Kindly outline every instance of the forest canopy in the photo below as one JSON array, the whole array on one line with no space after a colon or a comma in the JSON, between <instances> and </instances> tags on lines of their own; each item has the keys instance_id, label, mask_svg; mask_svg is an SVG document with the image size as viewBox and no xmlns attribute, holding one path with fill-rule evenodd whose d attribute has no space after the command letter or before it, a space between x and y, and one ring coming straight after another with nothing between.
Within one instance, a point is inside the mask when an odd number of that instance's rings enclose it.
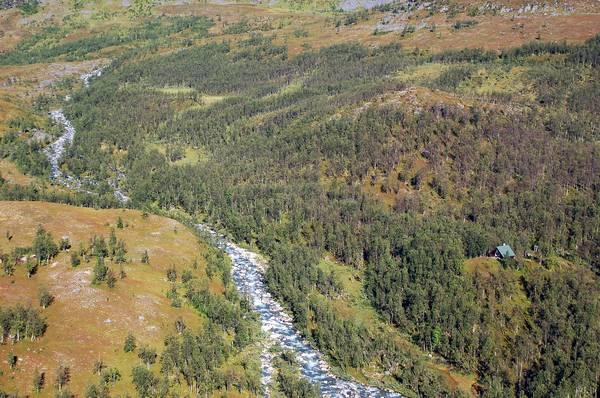
<instances>
[{"instance_id":1,"label":"forest canopy","mask_svg":"<svg viewBox=\"0 0 600 398\"><path fill-rule=\"evenodd\" d=\"M235 239L254 244L272 260L266 276L270 289L289 306L299 329L341 367L361 367L373 362L393 369L393 377L422 396L438 396L446 387L417 363L411 363L399 347L388 346L388 339L338 316L326 299L331 287L316 265L326 253L361 272L364 292L381 317L405 333L424 350L435 352L460 369L477 373L482 396L595 396L598 392L600 324L599 300L600 244L600 154L597 105L599 36L581 45L535 43L498 54L479 50L451 51L431 56L392 45L375 49L347 43L291 56L267 37L255 35L237 47L226 42L192 47L165 55L139 58L135 51L119 59L90 88L77 93L65 109L79 131L62 167L74 174L108 178L116 168L126 175L125 185L136 207L151 204L180 208L225 228ZM465 259L481 256L501 242L509 242L522 259L525 252L535 251L539 261L533 268L507 262L494 275L466 271ZM513 78L530 89L528 98L513 92L492 92L479 97L480 73L509 73L517 65L527 71ZM410 77L410 71L425 65L440 69L436 77L420 80ZM433 101L421 102L409 95L416 85L432 94ZM558 257L570 260L570 267L553 266ZM185 148L176 156L167 155L166 148ZM27 148L15 155L27 159ZM213 311L210 301L204 311ZM190 298L203 297L197 291Z\"/></svg>"}]
</instances>

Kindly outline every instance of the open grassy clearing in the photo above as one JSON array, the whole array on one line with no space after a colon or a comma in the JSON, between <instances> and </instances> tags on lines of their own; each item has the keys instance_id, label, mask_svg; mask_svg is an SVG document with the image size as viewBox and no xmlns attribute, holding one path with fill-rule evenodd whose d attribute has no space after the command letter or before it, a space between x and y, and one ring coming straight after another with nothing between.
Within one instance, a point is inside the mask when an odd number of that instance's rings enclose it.
<instances>
[{"instance_id":1,"label":"open grassy clearing","mask_svg":"<svg viewBox=\"0 0 600 398\"><path fill-rule=\"evenodd\" d=\"M117 230L117 236L125 241L127 249L126 278L118 281L114 289L91 285L93 261L84 262L77 268L71 268L69 253L61 253L51 264L44 266L29 280L23 267L17 268L15 275L0 277L0 301L3 305L24 304L38 308L38 290L45 286L55 297L54 303L41 313L47 318L48 330L40 340L0 346L0 357L4 359L9 352L14 352L20 359L15 371L10 371L4 362L0 366L4 374L0 378L0 384L5 389L26 394L30 392L33 373L36 368L46 373L50 385L58 364L71 366L72 379L68 387L74 392L83 392L89 383L96 382L98 377L92 374L94 362L101 359L110 367L117 367L124 378L110 390L115 394L133 394L130 375L131 368L140 362L135 353L125 354L121 348L127 333L132 332L138 340L138 346L144 344L160 349L165 336L174 333L174 321L180 316L191 329L197 329L203 321L197 312L189 307L173 308L165 295L169 287L165 274L168 267L174 266L180 275L183 270L191 270L198 279L206 280L203 246L193 234L178 222L157 216L144 217L141 212L128 210L97 210L37 202L1 202L0 207L0 226L3 236L0 245L0 251L7 253L16 247L31 245L37 226L42 224L57 240L65 235L69 237L75 250L94 235L108 236L120 216L127 227ZM144 250L149 250L150 264L139 263ZM213 291L222 291L222 286L215 281L210 284ZM8 231L13 237L9 242L4 236ZM51 395L52 387L48 386L44 395ZM114 264L109 264L117 273L119 268ZM191 269L195 260L199 269Z\"/></svg>"},{"instance_id":2,"label":"open grassy clearing","mask_svg":"<svg viewBox=\"0 0 600 398\"><path fill-rule=\"evenodd\" d=\"M201 149L188 146L182 147L178 155L176 159L171 161L171 163L176 165L195 164L200 161L204 161L208 159L208 154ZM147 148L151 150L156 150L162 154L167 155L170 151L170 147L164 144L158 143L147 144Z\"/></svg>"},{"instance_id":3,"label":"open grassy clearing","mask_svg":"<svg viewBox=\"0 0 600 398\"><path fill-rule=\"evenodd\" d=\"M33 177L26 175L19 171L15 164L8 160L2 159L0 162L0 175L7 183L21 185L28 185L35 180Z\"/></svg>"}]
</instances>

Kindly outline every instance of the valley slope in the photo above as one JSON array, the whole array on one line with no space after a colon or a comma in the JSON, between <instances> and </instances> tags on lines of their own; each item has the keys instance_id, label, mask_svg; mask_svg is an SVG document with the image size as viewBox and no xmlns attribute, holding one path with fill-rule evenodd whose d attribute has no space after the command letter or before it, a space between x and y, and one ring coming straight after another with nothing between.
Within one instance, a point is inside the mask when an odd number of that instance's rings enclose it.
<instances>
[{"instance_id":1,"label":"valley slope","mask_svg":"<svg viewBox=\"0 0 600 398\"><path fill-rule=\"evenodd\" d=\"M271 293L288 307L300 332L327 356L338 374L394 389L407 396L595 396L598 376L600 237L598 111L600 50L599 13L592 2L527 4L520 2L455 2L385 4L370 10L338 11L321 2L280 2L278 6L238 4L163 4L126 10L114 3L89 3L69 10L51 2L25 24L14 24L17 9L4 12L3 22L18 40L6 41L0 72L10 82L1 89L7 104L2 128L6 131L0 143L5 181L0 192L4 199L41 199L104 207L119 206L107 181L122 175L121 187L131 198L130 206L158 213L170 208L221 228L235 241L261 252L270 260L265 278ZM61 106L78 131L60 167L69 174L102 182L89 194L73 193L48 182L49 168L39 150L47 144L30 140L42 130L55 138L61 131L44 114ZM504 241L514 247L517 259L500 261L485 256ZM106 65L103 75L83 90L78 74Z\"/></svg>"}]
</instances>

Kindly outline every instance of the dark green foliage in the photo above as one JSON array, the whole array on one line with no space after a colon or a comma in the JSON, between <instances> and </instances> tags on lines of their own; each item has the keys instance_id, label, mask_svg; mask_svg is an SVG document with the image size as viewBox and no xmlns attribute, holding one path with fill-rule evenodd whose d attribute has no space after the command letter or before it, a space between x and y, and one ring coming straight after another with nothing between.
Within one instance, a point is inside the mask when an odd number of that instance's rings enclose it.
<instances>
[{"instance_id":1,"label":"dark green foliage","mask_svg":"<svg viewBox=\"0 0 600 398\"><path fill-rule=\"evenodd\" d=\"M138 351L138 356L142 361L148 368L153 364L156 362L157 354L155 349L146 346L142 346Z\"/></svg>"},{"instance_id":2,"label":"dark green foliage","mask_svg":"<svg viewBox=\"0 0 600 398\"><path fill-rule=\"evenodd\" d=\"M582 395L592 396L598 392L597 380L593 379L600 373L600 364L597 360L598 356L598 341L600 341L600 331L597 326L600 319L600 290L596 279L588 273L581 270L554 273L541 270L526 277L526 290L532 304L530 311L534 321L533 328L533 337L542 343L539 347L535 346L534 354L541 356L526 373L524 384L525 393L529 396L566 396L571 391L581 391Z\"/></svg>"},{"instance_id":3,"label":"dark green foliage","mask_svg":"<svg viewBox=\"0 0 600 398\"><path fill-rule=\"evenodd\" d=\"M182 272L181 279L182 283L186 283L193 279L193 275L191 271L190 270L186 270Z\"/></svg>"},{"instance_id":4,"label":"dark green foliage","mask_svg":"<svg viewBox=\"0 0 600 398\"><path fill-rule=\"evenodd\" d=\"M336 20L335 22L336 28L342 25L347 26L353 25L357 23L362 20L367 20L369 16L368 10L361 9L354 12L348 13L343 17Z\"/></svg>"},{"instance_id":5,"label":"dark green foliage","mask_svg":"<svg viewBox=\"0 0 600 398\"><path fill-rule=\"evenodd\" d=\"M176 282L177 280L177 273L176 269L172 266L171 267L167 269L166 273L167 279L170 282Z\"/></svg>"},{"instance_id":6,"label":"dark green foliage","mask_svg":"<svg viewBox=\"0 0 600 398\"><path fill-rule=\"evenodd\" d=\"M13 200L28 201L26 200L44 201L96 208L113 208L122 206L116 199L112 193L100 195L92 193L82 193L51 190L52 191L42 190L35 184L31 184L26 186L13 184L0 184L0 200Z\"/></svg>"},{"instance_id":7,"label":"dark green foliage","mask_svg":"<svg viewBox=\"0 0 600 398\"><path fill-rule=\"evenodd\" d=\"M498 56L495 52L476 48L473 49L449 50L432 55L431 60L434 61L439 61L448 63L469 62L473 63L488 62L492 61L498 58Z\"/></svg>"},{"instance_id":8,"label":"dark green foliage","mask_svg":"<svg viewBox=\"0 0 600 398\"><path fill-rule=\"evenodd\" d=\"M7 355L7 362L10 368L10 369L14 369L16 366L18 362L18 358L14 353L10 352Z\"/></svg>"},{"instance_id":9,"label":"dark green foliage","mask_svg":"<svg viewBox=\"0 0 600 398\"><path fill-rule=\"evenodd\" d=\"M103 32L68 41L60 40L69 32L56 26L49 26L39 33L26 38L19 43L15 49L0 56L0 65L36 63L60 57L68 61L73 61L87 59L89 55L108 47L144 42L155 43L166 39L171 35L190 29L196 33L197 37L203 37L208 34L208 29L214 24L211 20L203 16L191 17L159 17L148 20L144 20L139 24L125 31ZM55 44L39 46L38 42L51 40Z\"/></svg>"},{"instance_id":10,"label":"dark green foliage","mask_svg":"<svg viewBox=\"0 0 600 398\"><path fill-rule=\"evenodd\" d=\"M576 47L576 50L569 54L569 60L574 63L582 64L591 66L596 67L600 65L600 35L596 35L596 36L586 41L587 42L583 45Z\"/></svg>"},{"instance_id":11,"label":"dark green foliage","mask_svg":"<svg viewBox=\"0 0 600 398\"><path fill-rule=\"evenodd\" d=\"M79 256L76 252L72 252L70 258L71 258L70 262L72 267L77 267L81 264L81 260Z\"/></svg>"},{"instance_id":12,"label":"dark green foliage","mask_svg":"<svg viewBox=\"0 0 600 398\"><path fill-rule=\"evenodd\" d=\"M103 259L103 258L108 256L109 252L106 242L103 236L94 236L91 240L91 254L95 256Z\"/></svg>"},{"instance_id":13,"label":"dark green foliage","mask_svg":"<svg viewBox=\"0 0 600 398\"><path fill-rule=\"evenodd\" d=\"M104 385L100 385L100 386L93 384L87 387L84 397L87 398L110 398L108 386Z\"/></svg>"},{"instance_id":14,"label":"dark green foliage","mask_svg":"<svg viewBox=\"0 0 600 398\"><path fill-rule=\"evenodd\" d=\"M130 333L129 333L126 338L124 344L124 348L123 348L126 353L135 351L136 347L136 341L134 336Z\"/></svg>"},{"instance_id":15,"label":"dark green foliage","mask_svg":"<svg viewBox=\"0 0 600 398\"><path fill-rule=\"evenodd\" d=\"M509 241L518 254L537 244L542 256L557 253L597 264L599 176L596 163L599 156L596 94L598 38L579 46L556 44L529 45L500 54L476 49L445 52L430 56L404 52L397 46L373 49L347 44L306 52L290 59L284 49L254 35L237 50L226 44L212 44L116 65L88 90L75 95L67 110L79 131L65 164L77 174L87 172L102 176L117 159L98 154L97 148L103 145L128 151L121 165L126 171L126 186L136 205L156 203L198 214L226 229L234 239L254 244L271 259L266 278L272 292L288 306L299 329L341 367L364 366L374 363L385 369L394 368L391 377L425 397L449 393L428 367L411 357L386 334L341 317L327 301L341 290L331 276L319 271L316 265L325 252L364 273L365 294L382 316L411 337L424 350L441 354L453 365L479 373L481 388L491 395L575 395L575 377L587 388L596 380L586 369L594 369L598 348L587 344L585 356L578 351L584 342L568 338L553 351L545 347L536 326L517 322L520 317L500 312L494 300L515 295L524 281L509 281L504 272L524 272L506 268L489 284L462 271L463 258L479 256L500 242ZM409 66L426 62L452 63L431 86L454 91L475 71L471 66L505 68L527 63L529 79L538 101L508 115L492 107L466 107L440 102L418 110L390 104L364 106L406 88L389 76ZM240 304L212 295L206 288L191 286L185 296L195 308L236 336L238 347L246 344L246 326ZM170 86L187 86L199 92L225 97L220 103L175 114L179 100L147 88ZM177 164L142 143L153 142L201 147L210 160L191 164ZM388 208L361 189L375 174L385 176L387 193L393 195L401 182L410 194L395 197L396 203ZM571 334L577 311L566 306L559 315L568 320L552 326L554 335ZM208 277L221 276L228 285L228 264L213 253L207 266ZM425 165L417 170L397 170L416 157ZM537 54L564 54L543 64L533 60ZM497 335L505 322L520 331ZM587 301L573 294L573 308ZM534 309L553 301L544 295ZM598 325L586 320L593 332L597 334ZM591 296L591 284L581 286ZM579 367L565 364L575 358ZM548 333L548 322L538 328ZM118 89L128 83L132 90Z\"/></svg>"},{"instance_id":16,"label":"dark green foliage","mask_svg":"<svg viewBox=\"0 0 600 398\"><path fill-rule=\"evenodd\" d=\"M71 244L69 239L68 237L64 237L60 239L59 244L59 250L64 251L65 251L71 248Z\"/></svg>"},{"instance_id":17,"label":"dark green foliage","mask_svg":"<svg viewBox=\"0 0 600 398\"><path fill-rule=\"evenodd\" d=\"M109 268L105 265L103 257L97 257L96 260L96 264L94 268L94 275L92 283L96 284L106 280L107 275L109 270Z\"/></svg>"},{"instance_id":18,"label":"dark green foliage","mask_svg":"<svg viewBox=\"0 0 600 398\"><path fill-rule=\"evenodd\" d=\"M474 71L472 67L466 66L453 66L441 73L441 74L433 83L435 87L445 90L456 90L460 83L470 78L471 75Z\"/></svg>"},{"instance_id":19,"label":"dark green foliage","mask_svg":"<svg viewBox=\"0 0 600 398\"><path fill-rule=\"evenodd\" d=\"M39 262L47 262L58 254L58 247L54 241L52 235L48 232L40 225L36 232L36 236L34 240L32 245L32 249L36 256Z\"/></svg>"},{"instance_id":20,"label":"dark green foliage","mask_svg":"<svg viewBox=\"0 0 600 398\"><path fill-rule=\"evenodd\" d=\"M126 262L126 258L125 255L127 252L124 241L123 240L119 240L116 247L115 252L115 262L118 264L122 264Z\"/></svg>"},{"instance_id":21,"label":"dark green foliage","mask_svg":"<svg viewBox=\"0 0 600 398\"><path fill-rule=\"evenodd\" d=\"M231 353L231 348L224 339L221 331L211 326L205 326L197 335L188 330L184 330L179 337L170 336L165 341L165 347L160 357L161 374L167 377L181 377L187 384L193 393L210 395L215 390L228 386L227 375L222 374L220 368L225 362ZM240 392L242 388L256 394L260 389L256 379L258 374L250 374L238 375L236 385Z\"/></svg>"},{"instance_id":22,"label":"dark green foliage","mask_svg":"<svg viewBox=\"0 0 600 398\"><path fill-rule=\"evenodd\" d=\"M223 32L225 34L233 34L231 35L241 34L249 32L252 28L249 23L250 22L246 19L242 19L242 20L236 23L234 23L226 27Z\"/></svg>"},{"instance_id":23,"label":"dark green foliage","mask_svg":"<svg viewBox=\"0 0 600 398\"><path fill-rule=\"evenodd\" d=\"M477 20L468 19L470 20L463 20L457 21L451 26L456 30L457 30L465 28L469 28L474 26L478 24Z\"/></svg>"},{"instance_id":24,"label":"dark green foliage","mask_svg":"<svg viewBox=\"0 0 600 398\"><path fill-rule=\"evenodd\" d=\"M132 369L132 380L138 394L142 398L149 398L154 396L158 386L159 382L158 378L149 370L146 368L141 366L137 366Z\"/></svg>"},{"instance_id":25,"label":"dark green foliage","mask_svg":"<svg viewBox=\"0 0 600 398\"><path fill-rule=\"evenodd\" d=\"M23 2L17 7L22 11L22 13L26 16L27 16L35 14L39 11L39 6L40 4L38 0L27 0Z\"/></svg>"},{"instance_id":26,"label":"dark green foliage","mask_svg":"<svg viewBox=\"0 0 600 398\"><path fill-rule=\"evenodd\" d=\"M194 288L190 288L185 295L195 308L206 315L210 319L217 324L221 325L224 329L235 330L240 327L242 323L246 322L242 308L224 297L210 293L207 288L199 290Z\"/></svg>"},{"instance_id":27,"label":"dark green foliage","mask_svg":"<svg viewBox=\"0 0 600 398\"><path fill-rule=\"evenodd\" d=\"M276 385L277 389L281 392L284 397L291 398L317 398L321 396L320 392L318 387L313 385L307 380L300 376L299 372L292 353L288 352L284 352L276 361L277 376Z\"/></svg>"},{"instance_id":28,"label":"dark green foliage","mask_svg":"<svg viewBox=\"0 0 600 398\"><path fill-rule=\"evenodd\" d=\"M167 293L167 298L171 299L171 306L177 308L181 307L181 302L177 289L176 285L173 282L170 289Z\"/></svg>"},{"instance_id":29,"label":"dark green foliage","mask_svg":"<svg viewBox=\"0 0 600 398\"><path fill-rule=\"evenodd\" d=\"M42 288L39 293L39 302L41 307L45 309L46 308L51 305L54 301L54 297L46 288Z\"/></svg>"},{"instance_id":30,"label":"dark green foliage","mask_svg":"<svg viewBox=\"0 0 600 398\"><path fill-rule=\"evenodd\" d=\"M31 339L32 341L42 336L45 332L48 324L38 311L31 308L26 308L20 305L16 305L18 306L5 308L0 307L0 343L4 343L6 339L10 337L14 343L18 342L25 338Z\"/></svg>"},{"instance_id":31,"label":"dark green foliage","mask_svg":"<svg viewBox=\"0 0 600 398\"><path fill-rule=\"evenodd\" d=\"M19 135L13 132L9 132L0 138L0 158L7 158L13 161L22 172L36 176L48 176L50 171L49 164L41 149L41 145L36 142L29 143Z\"/></svg>"},{"instance_id":32,"label":"dark green foliage","mask_svg":"<svg viewBox=\"0 0 600 398\"><path fill-rule=\"evenodd\" d=\"M121 380L121 374L118 369L114 368L107 368L102 371L100 375L101 383L102 385L106 385L113 384Z\"/></svg>"},{"instance_id":33,"label":"dark green foliage","mask_svg":"<svg viewBox=\"0 0 600 398\"><path fill-rule=\"evenodd\" d=\"M30 260L28 260L25 265L27 273L28 278L30 278L37 273L38 267L38 263Z\"/></svg>"}]
</instances>

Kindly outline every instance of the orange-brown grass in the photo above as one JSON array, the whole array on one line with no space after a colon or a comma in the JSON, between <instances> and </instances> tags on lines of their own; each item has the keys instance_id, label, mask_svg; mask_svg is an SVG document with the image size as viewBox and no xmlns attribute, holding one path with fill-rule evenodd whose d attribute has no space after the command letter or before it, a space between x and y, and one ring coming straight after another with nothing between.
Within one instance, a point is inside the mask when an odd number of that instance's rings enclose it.
<instances>
[{"instance_id":1,"label":"orange-brown grass","mask_svg":"<svg viewBox=\"0 0 600 398\"><path fill-rule=\"evenodd\" d=\"M160 352L165 336L174 332L174 321L181 316L189 328L196 329L202 322L200 316L191 308L184 306L179 309L173 308L165 295L170 285L166 278L166 269L174 265L179 275L197 260L199 264L198 270L193 271L198 278L205 279L203 252L205 246L183 225L173 220L151 215L145 219L140 211L126 210L98 210L39 202L0 202L0 250L6 253L19 246L31 246L37 226L41 225L57 239L68 235L75 251L81 243L86 244L93 235L109 235L111 227L115 227L117 218L121 217L127 226L123 229L116 229L117 236L126 242L128 262L124 266L127 277L118 281L115 288L109 289L105 284L95 287L91 283L95 261L84 262L77 268L71 268L69 253L61 253L48 265L40 267L36 275L28 280L23 266L18 266L14 276L0 276L0 302L3 307L19 303L38 308L47 320L48 328L44 336L35 342L25 341L0 345L0 358L4 360L10 351L19 357L17 369L11 372L3 361L0 365L4 373L0 378L0 386L9 391L18 391L22 396L31 392L32 376L36 368L46 373L47 385L42 396L51 395L54 375L60 363L71 367L72 378L68 388L80 396L90 382L98 382L98 376L91 374L95 361L102 359L108 366L118 368L123 377L111 390L113 394L134 393L131 383L131 368L139 363L136 353L123 353L123 341L128 333L133 332L139 344L148 344ZM55 297L55 302L43 311L38 303L38 290L45 286ZM140 264L142 254L147 248L151 264ZM107 265L118 273L119 267L107 260ZM6 230L14 237L9 241L5 236ZM213 290L223 289L220 285Z\"/></svg>"},{"instance_id":2,"label":"orange-brown grass","mask_svg":"<svg viewBox=\"0 0 600 398\"><path fill-rule=\"evenodd\" d=\"M81 74L91 71L101 65L107 64L108 60L100 58L95 60L76 62L60 62L37 64L20 65L12 66L14 65L0 67L0 80L5 82L12 80L13 82L0 88L0 93L5 94L16 94L26 98L35 98L46 89L50 88L53 84L62 79L70 76L78 79Z\"/></svg>"},{"instance_id":3,"label":"orange-brown grass","mask_svg":"<svg viewBox=\"0 0 600 398\"><path fill-rule=\"evenodd\" d=\"M3 34L0 38L0 52L2 52L12 48L21 40L23 33L23 29L19 23L21 18L20 11L13 9L0 12L0 30Z\"/></svg>"},{"instance_id":4,"label":"orange-brown grass","mask_svg":"<svg viewBox=\"0 0 600 398\"><path fill-rule=\"evenodd\" d=\"M575 1L563 2L546 2L544 1L536 3L541 6L548 5L553 5L560 6L561 3L573 8L577 12L598 12L598 6L597 2L591 2L587 0L573 0ZM529 0L496 0L493 4L497 6L505 6L514 9L518 9L524 6L535 4ZM454 0L454 3L463 7L475 6L479 6L490 3L484 0Z\"/></svg>"},{"instance_id":5,"label":"orange-brown grass","mask_svg":"<svg viewBox=\"0 0 600 398\"><path fill-rule=\"evenodd\" d=\"M19 185L28 185L35 180L30 176L26 175L19 171L15 164L5 158L0 161L0 176L5 179L9 183Z\"/></svg>"},{"instance_id":6,"label":"orange-brown grass","mask_svg":"<svg viewBox=\"0 0 600 398\"><path fill-rule=\"evenodd\" d=\"M8 121L15 118L19 116L23 113L23 108L19 106L16 100L10 96L3 96L3 98L0 98L0 137L4 134L9 130Z\"/></svg>"},{"instance_id":7,"label":"orange-brown grass","mask_svg":"<svg viewBox=\"0 0 600 398\"><path fill-rule=\"evenodd\" d=\"M433 33L426 29L422 29L402 40L403 45L407 47L425 49L435 52L451 49L472 48L482 48L492 50L499 50L518 46L533 41L540 40L545 42L554 41L566 41L572 43L582 42L592 37L600 32L600 14L590 15L562 15L556 16L536 15L514 18L508 15L500 16L487 16L472 18L461 16L448 21L442 16L433 17L430 23L436 23L438 27ZM454 21L475 18L479 23L473 27L456 30L451 27Z\"/></svg>"},{"instance_id":8,"label":"orange-brown grass","mask_svg":"<svg viewBox=\"0 0 600 398\"><path fill-rule=\"evenodd\" d=\"M465 260L464 265L464 270L469 274L473 274L477 271L481 276L485 276L489 277L498 271L501 267L500 262L494 258L486 257L478 257Z\"/></svg>"}]
</instances>

